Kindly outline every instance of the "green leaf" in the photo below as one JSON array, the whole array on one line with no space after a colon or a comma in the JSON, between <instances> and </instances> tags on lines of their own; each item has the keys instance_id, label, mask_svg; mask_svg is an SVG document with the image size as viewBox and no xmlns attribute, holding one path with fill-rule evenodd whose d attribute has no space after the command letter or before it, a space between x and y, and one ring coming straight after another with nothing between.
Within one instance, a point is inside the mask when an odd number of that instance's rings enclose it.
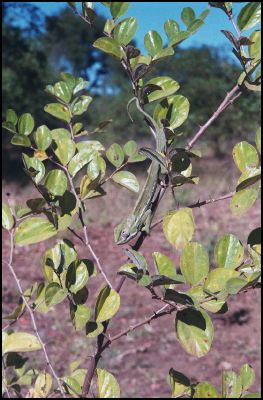
<instances>
[{"instance_id":1,"label":"green leaf","mask_svg":"<svg viewBox=\"0 0 263 400\"><path fill-rule=\"evenodd\" d=\"M61 288L61 287L58 283L54 282L52 282L48 284L45 290L45 302L48 307L50 307L60 303L65 299L68 293L67 290Z\"/></svg>"},{"instance_id":2,"label":"green leaf","mask_svg":"<svg viewBox=\"0 0 263 400\"><path fill-rule=\"evenodd\" d=\"M240 30L243 31L253 28L256 25L261 22L261 3L259 2L250 2L242 8L237 18L237 24Z\"/></svg>"},{"instance_id":3,"label":"green leaf","mask_svg":"<svg viewBox=\"0 0 263 400\"><path fill-rule=\"evenodd\" d=\"M87 267L87 263L83 260L78 260L71 263L67 270L66 279L66 286L69 290L71 293L75 293L75 294L85 286L89 279L89 271Z\"/></svg>"},{"instance_id":4,"label":"green leaf","mask_svg":"<svg viewBox=\"0 0 263 400\"><path fill-rule=\"evenodd\" d=\"M61 279L60 280L57 274L60 274L67 269L70 264L77 259L77 254L72 243L69 240L65 239L60 241L52 248L47 250L44 255L42 259L42 271L45 278L48 282L55 282L59 283ZM61 283L64 284L64 282Z\"/></svg>"},{"instance_id":5,"label":"green leaf","mask_svg":"<svg viewBox=\"0 0 263 400\"><path fill-rule=\"evenodd\" d=\"M87 141L82 141L76 144L76 146L79 152L84 151L88 152L97 151L97 152L106 150L105 149L104 146L99 141L95 140L85 140Z\"/></svg>"},{"instance_id":6,"label":"green leaf","mask_svg":"<svg viewBox=\"0 0 263 400\"><path fill-rule=\"evenodd\" d=\"M242 397L244 398L261 398L261 393L260 393L254 392L256 393L247 393L247 394Z\"/></svg>"},{"instance_id":7,"label":"green leaf","mask_svg":"<svg viewBox=\"0 0 263 400\"><path fill-rule=\"evenodd\" d=\"M17 124L18 120L18 118L16 112L12 109L8 109L6 113L6 122L8 122L12 124L14 127Z\"/></svg>"},{"instance_id":8,"label":"green leaf","mask_svg":"<svg viewBox=\"0 0 263 400\"><path fill-rule=\"evenodd\" d=\"M204 310L200 311L193 309L189 308L177 312L175 325L177 338L184 349L188 353L197 357L202 357L206 355L209 351L213 340L214 331L212 322L208 314Z\"/></svg>"},{"instance_id":9,"label":"green leaf","mask_svg":"<svg viewBox=\"0 0 263 400\"><path fill-rule=\"evenodd\" d=\"M106 286L101 290L96 302L95 311L95 319L97 323L106 321L112 318L117 312L120 306L120 297L118 293L113 289L108 286Z\"/></svg>"},{"instance_id":10,"label":"green leaf","mask_svg":"<svg viewBox=\"0 0 263 400\"><path fill-rule=\"evenodd\" d=\"M261 31L257 30L259 31L254 31L250 36L249 38L251 42L253 42L248 48L249 53L249 57L253 59L253 63L261 58Z\"/></svg>"},{"instance_id":11,"label":"green leaf","mask_svg":"<svg viewBox=\"0 0 263 400\"><path fill-rule=\"evenodd\" d=\"M204 21L201 19L197 19L195 20L189 24L188 29L188 33L189 31L191 35L192 34L196 32L198 30L204 25Z\"/></svg>"},{"instance_id":12,"label":"green leaf","mask_svg":"<svg viewBox=\"0 0 263 400\"><path fill-rule=\"evenodd\" d=\"M73 396L74 397L76 397L76 393L79 395L81 395L82 391L82 388L78 381L72 377L71 377L68 376L63 378L63 382L67 388L67 392ZM66 385L68 384L69 386ZM70 389L72 388L73 390Z\"/></svg>"},{"instance_id":13,"label":"green leaf","mask_svg":"<svg viewBox=\"0 0 263 400\"><path fill-rule=\"evenodd\" d=\"M230 202L230 208L234 216L239 217L245 213L250 209L257 199L259 191L258 188L250 188L248 189L244 189L240 191L235 193Z\"/></svg>"},{"instance_id":14,"label":"green leaf","mask_svg":"<svg viewBox=\"0 0 263 400\"><path fill-rule=\"evenodd\" d=\"M84 175L82 179L80 185L80 195L82 200L88 199L89 198L101 196L105 194L105 193L101 187L97 187L99 186L99 180L100 176L94 180L90 180L92 179L87 175Z\"/></svg>"},{"instance_id":15,"label":"green leaf","mask_svg":"<svg viewBox=\"0 0 263 400\"><path fill-rule=\"evenodd\" d=\"M33 172L32 180L37 184L41 181L45 174L45 167L43 163L41 161L34 157L29 157L25 154L23 152L22 157L23 161L25 166L29 173Z\"/></svg>"},{"instance_id":16,"label":"green leaf","mask_svg":"<svg viewBox=\"0 0 263 400\"><path fill-rule=\"evenodd\" d=\"M204 300L209 296L203 291L203 287L199 286L195 286L188 290L186 294L191 296L192 299L199 305L206 310L213 313L217 313L219 312L226 307L225 299L207 299L207 301Z\"/></svg>"},{"instance_id":17,"label":"green leaf","mask_svg":"<svg viewBox=\"0 0 263 400\"><path fill-rule=\"evenodd\" d=\"M65 103L69 103L71 99L72 93L72 91L66 82L62 81L58 82L54 85L54 95L59 99L65 102Z\"/></svg>"},{"instance_id":18,"label":"green leaf","mask_svg":"<svg viewBox=\"0 0 263 400\"><path fill-rule=\"evenodd\" d=\"M26 136L18 134L16 134L12 137L11 142L11 144L26 147L31 147L31 143L29 138Z\"/></svg>"},{"instance_id":19,"label":"green leaf","mask_svg":"<svg viewBox=\"0 0 263 400\"><path fill-rule=\"evenodd\" d=\"M77 101L73 103L71 107L72 113L74 115L81 115L85 112L86 112L89 106L93 99L89 96L84 96L84 95L76 99Z\"/></svg>"},{"instance_id":20,"label":"green leaf","mask_svg":"<svg viewBox=\"0 0 263 400\"><path fill-rule=\"evenodd\" d=\"M190 384L190 380L183 374L182 373L171 368L168 375L167 380L171 388L173 398L178 398L185 394L189 390Z\"/></svg>"},{"instance_id":21,"label":"green leaf","mask_svg":"<svg viewBox=\"0 0 263 400\"><path fill-rule=\"evenodd\" d=\"M38 339L35 335L24 332L15 332L13 333L5 336L3 342L3 353L16 352L29 352L39 350L41 349L41 345Z\"/></svg>"},{"instance_id":22,"label":"green leaf","mask_svg":"<svg viewBox=\"0 0 263 400\"><path fill-rule=\"evenodd\" d=\"M183 275L187 283L191 285L196 285L201 283L206 277L209 271L209 259L208 254L202 245L198 243L191 242L186 245L183 250L180 259L180 268Z\"/></svg>"},{"instance_id":23,"label":"green leaf","mask_svg":"<svg viewBox=\"0 0 263 400\"><path fill-rule=\"evenodd\" d=\"M167 119L169 122L170 129L174 129L182 125L188 117L190 106L189 102L187 98L181 95L177 95L170 97L166 100L163 100L159 105L158 103L154 111L154 118L160 125L161 119Z\"/></svg>"},{"instance_id":24,"label":"green leaf","mask_svg":"<svg viewBox=\"0 0 263 400\"><path fill-rule=\"evenodd\" d=\"M118 383L115 377L110 373L108 371L97 368L96 370L98 378L98 397L101 398L120 398L120 388ZM112 3L115 4L119 4L117 3Z\"/></svg>"},{"instance_id":25,"label":"green leaf","mask_svg":"<svg viewBox=\"0 0 263 400\"><path fill-rule=\"evenodd\" d=\"M245 391L249 389L254 383L255 379L255 373L252 367L248 364L244 364L240 369L239 374L241 379L243 391Z\"/></svg>"},{"instance_id":26,"label":"green leaf","mask_svg":"<svg viewBox=\"0 0 263 400\"><path fill-rule=\"evenodd\" d=\"M244 249L239 239L232 234L226 234L218 240L215 247L214 254L218 267L228 268L235 269L242 263L244 255Z\"/></svg>"},{"instance_id":27,"label":"green leaf","mask_svg":"<svg viewBox=\"0 0 263 400\"><path fill-rule=\"evenodd\" d=\"M244 172L243 172L238 181L237 184L236 190L237 192L250 186L253 185L261 179L261 168L252 168L254 169L247 170Z\"/></svg>"},{"instance_id":28,"label":"green leaf","mask_svg":"<svg viewBox=\"0 0 263 400\"><path fill-rule=\"evenodd\" d=\"M91 151L87 149L82 149L84 150L80 150L71 160L68 165L68 170L72 177L73 177L88 163L93 159L96 154L96 152L95 151Z\"/></svg>"},{"instance_id":29,"label":"green leaf","mask_svg":"<svg viewBox=\"0 0 263 400\"><path fill-rule=\"evenodd\" d=\"M144 43L145 47L148 52L149 55L153 57L158 53L160 52L163 46L163 42L161 37L157 31L151 30L145 35L144 39Z\"/></svg>"},{"instance_id":30,"label":"green leaf","mask_svg":"<svg viewBox=\"0 0 263 400\"><path fill-rule=\"evenodd\" d=\"M59 129L53 129L51 132L52 138L54 141L67 139L71 139L71 135L69 131L67 129L61 128L57 128Z\"/></svg>"},{"instance_id":31,"label":"green leaf","mask_svg":"<svg viewBox=\"0 0 263 400\"><path fill-rule=\"evenodd\" d=\"M123 149L125 153L125 155L127 155L129 157L133 156L137 151L137 143L133 140L128 141L124 146Z\"/></svg>"},{"instance_id":32,"label":"green leaf","mask_svg":"<svg viewBox=\"0 0 263 400\"><path fill-rule=\"evenodd\" d=\"M128 2L113 2L111 3L110 4L110 11L113 18L116 19L125 14L129 7L130 3Z\"/></svg>"},{"instance_id":33,"label":"green leaf","mask_svg":"<svg viewBox=\"0 0 263 400\"><path fill-rule=\"evenodd\" d=\"M258 151L261 153L261 128L258 128L257 130L255 139Z\"/></svg>"},{"instance_id":34,"label":"green leaf","mask_svg":"<svg viewBox=\"0 0 263 400\"><path fill-rule=\"evenodd\" d=\"M176 279L177 275L177 273L174 264L170 258L159 252L154 252L153 255L155 264L158 271L160 275L163 275L171 278L172 279Z\"/></svg>"},{"instance_id":35,"label":"green leaf","mask_svg":"<svg viewBox=\"0 0 263 400\"><path fill-rule=\"evenodd\" d=\"M34 389L35 395L34 397L39 398L47 398L51 390L52 386L52 377L49 373L45 372L39 374L36 380Z\"/></svg>"},{"instance_id":36,"label":"green leaf","mask_svg":"<svg viewBox=\"0 0 263 400\"><path fill-rule=\"evenodd\" d=\"M184 7L181 13L181 18L184 23L187 27L195 20L195 11L190 7Z\"/></svg>"},{"instance_id":37,"label":"green leaf","mask_svg":"<svg viewBox=\"0 0 263 400\"><path fill-rule=\"evenodd\" d=\"M15 125L14 125L10 122L6 122L8 121L2 123L2 127L10 132L17 134L15 133L17 133Z\"/></svg>"},{"instance_id":38,"label":"green leaf","mask_svg":"<svg viewBox=\"0 0 263 400\"><path fill-rule=\"evenodd\" d=\"M34 120L31 114L27 113L25 113L20 116L18 123L18 128L19 134L28 136L33 131L34 127Z\"/></svg>"},{"instance_id":39,"label":"green leaf","mask_svg":"<svg viewBox=\"0 0 263 400\"><path fill-rule=\"evenodd\" d=\"M248 142L244 141L235 145L233 151L233 156L235 163L237 167L241 172L245 172L248 169L257 167L259 162L258 155L256 150L254 146L250 145Z\"/></svg>"},{"instance_id":40,"label":"green leaf","mask_svg":"<svg viewBox=\"0 0 263 400\"><path fill-rule=\"evenodd\" d=\"M67 106L59 103L49 103L44 107L44 111L57 118L61 120L65 121L69 123L71 119L70 112Z\"/></svg>"},{"instance_id":41,"label":"green leaf","mask_svg":"<svg viewBox=\"0 0 263 400\"><path fill-rule=\"evenodd\" d=\"M74 155L76 150L76 146L74 142L69 138L64 137L66 138L60 139L58 139L54 140L54 144L53 144L52 148L56 156L61 163L65 166L67 165Z\"/></svg>"},{"instance_id":42,"label":"green leaf","mask_svg":"<svg viewBox=\"0 0 263 400\"><path fill-rule=\"evenodd\" d=\"M167 47L162 49L153 57L153 60L159 60L159 59L174 55L174 51L172 47L170 46Z\"/></svg>"},{"instance_id":43,"label":"green leaf","mask_svg":"<svg viewBox=\"0 0 263 400\"><path fill-rule=\"evenodd\" d=\"M180 30L179 24L174 20L170 19L169 19L165 22L164 27L165 31L167 36L170 41L172 41L174 37Z\"/></svg>"},{"instance_id":44,"label":"green leaf","mask_svg":"<svg viewBox=\"0 0 263 400\"><path fill-rule=\"evenodd\" d=\"M45 151L50 145L52 141L52 136L50 131L46 125L41 125L43 126L38 127L34 134L34 139L38 149Z\"/></svg>"},{"instance_id":45,"label":"green leaf","mask_svg":"<svg viewBox=\"0 0 263 400\"><path fill-rule=\"evenodd\" d=\"M104 52L112 55L118 57L116 58L121 58L121 51L118 42L113 39L109 37L103 37L98 39L94 42L93 46Z\"/></svg>"},{"instance_id":46,"label":"green leaf","mask_svg":"<svg viewBox=\"0 0 263 400\"><path fill-rule=\"evenodd\" d=\"M186 245L192 238L194 232L194 228L195 228L192 210L189 208L182 208L180 210L168 213L164 218L163 223L163 228L164 234L169 243L177 249L179 250L183 249Z\"/></svg>"},{"instance_id":47,"label":"green leaf","mask_svg":"<svg viewBox=\"0 0 263 400\"><path fill-rule=\"evenodd\" d=\"M219 395L216 389L212 384L207 381L205 381L198 383L196 387L195 385L195 390L193 398L219 398Z\"/></svg>"},{"instance_id":48,"label":"green leaf","mask_svg":"<svg viewBox=\"0 0 263 400\"><path fill-rule=\"evenodd\" d=\"M144 271L142 272L146 272L147 270L147 262L143 255L139 252L132 249L126 249L125 252L127 256L138 269Z\"/></svg>"},{"instance_id":49,"label":"green leaf","mask_svg":"<svg viewBox=\"0 0 263 400\"><path fill-rule=\"evenodd\" d=\"M19 226L16 228L14 237L16 244L21 245L19 246L37 243L48 239L53 236L57 234L57 231L54 225L44 218L34 217L25 220L21 222Z\"/></svg>"},{"instance_id":50,"label":"green leaf","mask_svg":"<svg viewBox=\"0 0 263 400\"><path fill-rule=\"evenodd\" d=\"M148 101L149 103L154 101L159 100L174 94L180 87L179 83L172 79L172 78L165 76L160 76L162 77L158 77L154 78L147 82L147 86L149 84L153 84L158 86L163 90L157 90L153 92L151 92L148 96Z\"/></svg>"},{"instance_id":51,"label":"green leaf","mask_svg":"<svg viewBox=\"0 0 263 400\"><path fill-rule=\"evenodd\" d=\"M232 294L237 294L241 289L247 285L247 281L245 279L238 277L234 278L230 278L227 282L226 285L226 289L227 293Z\"/></svg>"},{"instance_id":52,"label":"green leaf","mask_svg":"<svg viewBox=\"0 0 263 400\"><path fill-rule=\"evenodd\" d=\"M78 305L74 305L72 302L70 305L70 310L71 318L74 328L75 326L76 331L82 330L86 325L90 317L90 310L88 306L84 304Z\"/></svg>"},{"instance_id":53,"label":"green leaf","mask_svg":"<svg viewBox=\"0 0 263 400\"><path fill-rule=\"evenodd\" d=\"M101 334L103 332L104 328L102 323L98 323L91 321L89 321L86 325L86 333L87 337L91 338L95 338Z\"/></svg>"},{"instance_id":54,"label":"green leaf","mask_svg":"<svg viewBox=\"0 0 263 400\"><path fill-rule=\"evenodd\" d=\"M189 37L191 33L187 31L181 31L174 34L174 35L172 39L171 38L170 46L174 46L179 44L185 40Z\"/></svg>"},{"instance_id":55,"label":"green leaf","mask_svg":"<svg viewBox=\"0 0 263 400\"><path fill-rule=\"evenodd\" d=\"M127 45L131 41L135 34L138 26L137 19L133 17L130 17L123 20L115 27L114 32L114 39L120 44Z\"/></svg>"},{"instance_id":56,"label":"green leaf","mask_svg":"<svg viewBox=\"0 0 263 400\"><path fill-rule=\"evenodd\" d=\"M51 194L55 196L62 196L65 192L67 188L67 178L65 174L62 170L56 169L54 169L49 172L45 180L45 185L49 192Z\"/></svg>"},{"instance_id":57,"label":"green leaf","mask_svg":"<svg viewBox=\"0 0 263 400\"><path fill-rule=\"evenodd\" d=\"M204 290L206 290L213 293L216 293L226 289L226 284L229 279L239 277L240 273L232 269L222 268L216 268L209 272L209 273L205 282L204 286Z\"/></svg>"},{"instance_id":58,"label":"green leaf","mask_svg":"<svg viewBox=\"0 0 263 400\"><path fill-rule=\"evenodd\" d=\"M91 161L88 165L87 172L91 180L94 180L100 176L101 177L103 177L105 175L106 167L106 163L102 156L96 155Z\"/></svg>"},{"instance_id":59,"label":"green leaf","mask_svg":"<svg viewBox=\"0 0 263 400\"><path fill-rule=\"evenodd\" d=\"M122 171L115 173L112 178L114 182L118 183L120 185L125 187L133 192L138 193L139 191L139 183L135 175L130 172L126 171Z\"/></svg>"},{"instance_id":60,"label":"green leaf","mask_svg":"<svg viewBox=\"0 0 263 400\"><path fill-rule=\"evenodd\" d=\"M14 219L11 211L8 205L4 203L2 205L2 227L5 229L10 230L13 228L14 224Z\"/></svg>"},{"instance_id":61,"label":"green leaf","mask_svg":"<svg viewBox=\"0 0 263 400\"><path fill-rule=\"evenodd\" d=\"M242 388L241 378L236 376L238 375L233 371L223 371L222 376L222 393L224 393L226 398L241 398Z\"/></svg>"},{"instance_id":62,"label":"green leaf","mask_svg":"<svg viewBox=\"0 0 263 400\"><path fill-rule=\"evenodd\" d=\"M107 149L106 154L107 157L111 164L112 164L117 168L121 166L124 160L124 153L120 145L116 143L114 143Z\"/></svg>"}]
</instances>

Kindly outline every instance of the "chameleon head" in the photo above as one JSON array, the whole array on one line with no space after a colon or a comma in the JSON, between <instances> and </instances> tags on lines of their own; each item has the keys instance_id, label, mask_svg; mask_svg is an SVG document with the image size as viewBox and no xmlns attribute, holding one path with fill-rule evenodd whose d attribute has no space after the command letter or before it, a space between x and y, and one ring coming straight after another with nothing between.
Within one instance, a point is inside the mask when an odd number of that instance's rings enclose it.
<instances>
[{"instance_id":1,"label":"chameleon head","mask_svg":"<svg viewBox=\"0 0 263 400\"><path fill-rule=\"evenodd\" d=\"M122 244L126 243L133 238L137 234L137 230L133 229L133 224L134 218L129 217L128 219L121 223L116 227L114 231L115 241L116 244ZM131 220L132 218L132 222Z\"/></svg>"}]
</instances>

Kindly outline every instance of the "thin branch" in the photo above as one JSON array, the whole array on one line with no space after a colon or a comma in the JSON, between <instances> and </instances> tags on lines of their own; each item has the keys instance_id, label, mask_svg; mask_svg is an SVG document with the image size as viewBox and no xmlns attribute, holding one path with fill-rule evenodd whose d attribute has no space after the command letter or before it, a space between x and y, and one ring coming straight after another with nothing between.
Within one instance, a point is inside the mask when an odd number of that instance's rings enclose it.
<instances>
[{"instance_id":1,"label":"thin branch","mask_svg":"<svg viewBox=\"0 0 263 400\"><path fill-rule=\"evenodd\" d=\"M115 174L119 171L123 169L125 167L126 167L129 161L127 160L126 162L119 167L114 170L112 174L111 174L100 183L100 187L101 186L107 182L108 180L112 178L114 174Z\"/></svg>"},{"instance_id":2,"label":"thin branch","mask_svg":"<svg viewBox=\"0 0 263 400\"><path fill-rule=\"evenodd\" d=\"M100 272L103 276L108 285L112 288L113 287L104 270L96 253L90 243L88 235L87 228L84 222L82 211L81 207L80 209L80 215L79 213L81 223L83 228L84 238L85 238L84 242L86 246L89 250L92 255L92 256L96 263Z\"/></svg>"},{"instance_id":3,"label":"thin branch","mask_svg":"<svg viewBox=\"0 0 263 400\"><path fill-rule=\"evenodd\" d=\"M206 123L202 126L200 128L196 133L192 139L190 141L186 147L186 150L190 150L194 145L210 126L220 115L229 105L231 105L234 100L238 97L237 95L240 90L239 86L235 85L232 90L228 93L223 101L216 110ZM240 92L239 96L242 93Z\"/></svg>"},{"instance_id":4,"label":"thin branch","mask_svg":"<svg viewBox=\"0 0 263 400\"><path fill-rule=\"evenodd\" d=\"M186 206L188 208L199 208L202 206L213 203L230 198L237 192L234 191L227 194L221 196L217 198L211 198L207 200L201 201L201 202L199 201L193 204ZM163 218L160 219L151 225L151 230L163 222Z\"/></svg>"},{"instance_id":5,"label":"thin branch","mask_svg":"<svg viewBox=\"0 0 263 400\"><path fill-rule=\"evenodd\" d=\"M132 326L130 326L124 330L114 336L109 338L109 339L104 345L102 349L102 351L106 349L111 343L121 338L122 337L127 335L133 331L143 326L144 325L149 324L154 320L163 316L168 315L177 310L177 309L176 305L171 307L168 303L147 318L139 322Z\"/></svg>"},{"instance_id":6,"label":"thin branch","mask_svg":"<svg viewBox=\"0 0 263 400\"><path fill-rule=\"evenodd\" d=\"M32 310L25 296L24 296L22 288L19 280L12 265L13 264L14 244L14 230L11 230L10 235L10 253L8 265L9 269L13 276L17 286L20 294L30 315L31 321L32 321L33 329L39 341L41 346L48 366L52 374L58 385L60 391L64 399L66 396L63 389L58 376L57 375L51 363L46 350L46 346L43 341L39 333L33 311Z\"/></svg>"}]
</instances>

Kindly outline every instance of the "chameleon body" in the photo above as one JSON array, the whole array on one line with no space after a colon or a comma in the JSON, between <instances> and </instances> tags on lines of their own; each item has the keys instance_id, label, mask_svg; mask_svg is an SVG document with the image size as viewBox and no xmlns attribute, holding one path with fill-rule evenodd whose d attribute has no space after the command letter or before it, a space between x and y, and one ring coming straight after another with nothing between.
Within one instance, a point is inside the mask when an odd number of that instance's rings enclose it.
<instances>
[{"instance_id":1,"label":"chameleon body","mask_svg":"<svg viewBox=\"0 0 263 400\"><path fill-rule=\"evenodd\" d=\"M160 171L160 164L156 161L152 161L149 171L147 180L131 214L115 228L114 235L116 244L123 244L128 242L138 234L138 232L143 231L149 232L152 217L151 208L156 195L158 184L158 179ZM161 129L154 119L142 109L138 99L135 97L128 102L127 108L134 100L138 109L146 118L149 125L150 124L156 140L156 150L161 153L164 152L166 144L166 138L162 127Z\"/></svg>"}]
</instances>

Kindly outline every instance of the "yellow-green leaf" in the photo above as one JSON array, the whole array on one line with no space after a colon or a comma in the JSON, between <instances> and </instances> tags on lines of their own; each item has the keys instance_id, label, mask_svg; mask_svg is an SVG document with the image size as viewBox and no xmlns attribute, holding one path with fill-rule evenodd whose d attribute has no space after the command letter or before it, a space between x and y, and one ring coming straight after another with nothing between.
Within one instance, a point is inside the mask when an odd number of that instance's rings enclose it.
<instances>
[{"instance_id":1,"label":"yellow-green leaf","mask_svg":"<svg viewBox=\"0 0 263 400\"><path fill-rule=\"evenodd\" d=\"M197 357L202 357L206 355L210 350L213 339L214 330L212 322L208 314L204 310L200 311L193 309L189 308L184 310L177 312L175 325L177 338L184 349L188 353Z\"/></svg>"},{"instance_id":2,"label":"yellow-green leaf","mask_svg":"<svg viewBox=\"0 0 263 400\"><path fill-rule=\"evenodd\" d=\"M125 187L133 192L138 193L139 191L139 183L135 175L128 171L121 171L116 173L115 173L112 178L114 182L118 183L120 185Z\"/></svg>"},{"instance_id":3,"label":"yellow-green leaf","mask_svg":"<svg viewBox=\"0 0 263 400\"><path fill-rule=\"evenodd\" d=\"M126 45L131 41L135 34L138 26L137 19L133 17L130 17L123 20L115 27L114 32L114 39L120 44Z\"/></svg>"},{"instance_id":4,"label":"yellow-green leaf","mask_svg":"<svg viewBox=\"0 0 263 400\"><path fill-rule=\"evenodd\" d=\"M201 382L196 385L195 390L193 398L219 398L219 395L216 388L209 382L207 381L203 381Z\"/></svg>"},{"instance_id":5,"label":"yellow-green leaf","mask_svg":"<svg viewBox=\"0 0 263 400\"><path fill-rule=\"evenodd\" d=\"M34 389L39 398L47 398L51 390L52 386L52 377L49 373L45 372L39 374L36 380Z\"/></svg>"},{"instance_id":6,"label":"yellow-green leaf","mask_svg":"<svg viewBox=\"0 0 263 400\"><path fill-rule=\"evenodd\" d=\"M157 31L151 30L145 35L144 39L144 43L145 47L148 52L149 55L153 57L159 52L161 51L163 44L162 38L161 37Z\"/></svg>"},{"instance_id":7,"label":"yellow-green leaf","mask_svg":"<svg viewBox=\"0 0 263 400\"><path fill-rule=\"evenodd\" d=\"M201 244L192 242L187 244L186 245L183 250L180 259L180 268L183 275L187 283L192 285L196 285L200 283L204 280L207 275L209 271L209 259L208 254L204 248Z\"/></svg>"},{"instance_id":8,"label":"yellow-green leaf","mask_svg":"<svg viewBox=\"0 0 263 400\"><path fill-rule=\"evenodd\" d=\"M94 42L93 46L98 49L115 56L118 58L122 57L121 56L121 51L118 42L113 39L109 37L103 37L98 39Z\"/></svg>"},{"instance_id":9,"label":"yellow-green leaf","mask_svg":"<svg viewBox=\"0 0 263 400\"><path fill-rule=\"evenodd\" d=\"M210 291L208 292L216 293L226 289L226 285L228 280L232 278L239 277L240 273L232 269L224 268L216 268L209 272L209 273L206 280L204 285L204 289Z\"/></svg>"},{"instance_id":10,"label":"yellow-green leaf","mask_svg":"<svg viewBox=\"0 0 263 400\"><path fill-rule=\"evenodd\" d=\"M169 125L172 130L182 125L188 117L190 106L189 102L187 98L181 95L176 95L168 98L168 100L164 101L157 105L154 111L154 119L160 124L162 119L166 119L169 121Z\"/></svg>"},{"instance_id":11,"label":"yellow-green leaf","mask_svg":"<svg viewBox=\"0 0 263 400\"><path fill-rule=\"evenodd\" d=\"M57 234L57 231L54 225L44 218L37 217L33 217L25 220L21 222L19 226L16 228L14 238L16 243L21 246L24 245L37 243L48 239L53 236Z\"/></svg>"},{"instance_id":12,"label":"yellow-green leaf","mask_svg":"<svg viewBox=\"0 0 263 400\"><path fill-rule=\"evenodd\" d=\"M215 247L214 254L218 267L228 268L235 269L242 263L244 255L244 249L239 239L232 234L226 234L218 240Z\"/></svg>"},{"instance_id":13,"label":"yellow-green leaf","mask_svg":"<svg viewBox=\"0 0 263 400\"><path fill-rule=\"evenodd\" d=\"M23 114L22 114L18 121L18 128L19 134L28 136L33 131L34 127L34 120L30 113L25 113Z\"/></svg>"},{"instance_id":14,"label":"yellow-green leaf","mask_svg":"<svg viewBox=\"0 0 263 400\"><path fill-rule=\"evenodd\" d=\"M52 141L52 136L50 131L46 125L41 125L43 126L38 127L34 134L34 139L38 149L45 151L50 145Z\"/></svg>"},{"instance_id":15,"label":"yellow-green leaf","mask_svg":"<svg viewBox=\"0 0 263 400\"><path fill-rule=\"evenodd\" d=\"M59 103L48 103L44 108L45 112L46 112L59 119L65 121L69 123L71 119L70 112L67 106Z\"/></svg>"},{"instance_id":16,"label":"yellow-green leaf","mask_svg":"<svg viewBox=\"0 0 263 400\"><path fill-rule=\"evenodd\" d=\"M29 352L39 350L41 349L41 345L38 339L35 335L29 333L23 332L15 332L8 335L7 334L4 338L3 345L3 352L4 354L10 352Z\"/></svg>"},{"instance_id":17,"label":"yellow-green leaf","mask_svg":"<svg viewBox=\"0 0 263 400\"><path fill-rule=\"evenodd\" d=\"M192 209L188 208L182 208L180 210L168 213L164 218L163 223L163 228L164 234L169 243L179 250L183 249L190 240L192 239L195 227L193 216Z\"/></svg>"},{"instance_id":18,"label":"yellow-green leaf","mask_svg":"<svg viewBox=\"0 0 263 400\"><path fill-rule=\"evenodd\" d=\"M11 211L8 205L4 203L2 205L2 226L3 228L8 230L12 229L12 228L14 224L14 219Z\"/></svg>"},{"instance_id":19,"label":"yellow-green leaf","mask_svg":"<svg viewBox=\"0 0 263 400\"><path fill-rule=\"evenodd\" d=\"M257 188L251 188L247 189L243 189L238 192L235 193L230 202L230 208L234 216L239 217L245 213L250 209L257 199L259 191L259 189Z\"/></svg>"},{"instance_id":20,"label":"yellow-green leaf","mask_svg":"<svg viewBox=\"0 0 263 400\"><path fill-rule=\"evenodd\" d=\"M97 368L96 370L98 378L98 397L101 398L120 398L120 388L118 383L115 377L110 373L108 371Z\"/></svg>"},{"instance_id":21,"label":"yellow-green leaf","mask_svg":"<svg viewBox=\"0 0 263 400\"><path fill-rule=\"evenodd\" d=\"M120 297L118 293L113 289L108 286L105 286L101 291L97 299L96 305L95 308L95 319L97 323L99 322L103 322L112 318L117 312L120 306Z\"/></svg>"},{"instance_id":22,"label":"yellow-green leaf","mask_svg":"<svg viewBox=\"0 0 263 400\"><path fill-rule=\"evenodd\" d=\"M233 153L233 157L236 165L239 169L241 172L245 172L248 169L257 167L259 162L258 155L256 150L254 146L250 145L247 141L242 141L234 146Z\"/></svg>"},{"instance_id":23,"label":"yellow-green leaf","mask_svg":"<svg viewBox=\"0 0 263 400\"><path fill-rule=\"evenodd\" d=\"M174 94L180 87L179 83L171 78L167 76L162 76L154 78L147 82L147 86L149 84L153 84L161 87L163 89L161 90L157 90L153 92L151 92L148 96L148 102L152 102L156 100L159 100Z\"/></svg>"},{"instance_id":24,"label":"yellow-green leaf","mask_svg":"<svg viewBox=\"0 0 263 400\"><path fill-rule=\"evenodd\" d=\"M53 150L56 156L59 160L64 166L67 165L74 155L76 150L76 146L74 142L69 138L64 138L62 139L58 139L54 141Z\"/></svg>"},{"instance_id":25,"label":"yellow-green leaf","mask_svg":"<svg viewBox=\"0 0 263 400\"><path fill-rule=\"evenodd\" d=\"M259 2L250 2L242 8L237 18L237 23L240 30L243 31L253 28L256 25L261 22L261 3Z\"/></svg>"},{"instance_id":26,"label":"yellow-green leaf","mask_svg":"<svg viewBox=\"0 0 263 400\"><path fill-rule=\"evenodd\" d=\"M49 192L51 194L55 196L62 196L65 192L67 188L67 177L64 172L64 171L58 169L54 169L49 172L45 180L45 185Z\"/></svg>"}]
</instances>

